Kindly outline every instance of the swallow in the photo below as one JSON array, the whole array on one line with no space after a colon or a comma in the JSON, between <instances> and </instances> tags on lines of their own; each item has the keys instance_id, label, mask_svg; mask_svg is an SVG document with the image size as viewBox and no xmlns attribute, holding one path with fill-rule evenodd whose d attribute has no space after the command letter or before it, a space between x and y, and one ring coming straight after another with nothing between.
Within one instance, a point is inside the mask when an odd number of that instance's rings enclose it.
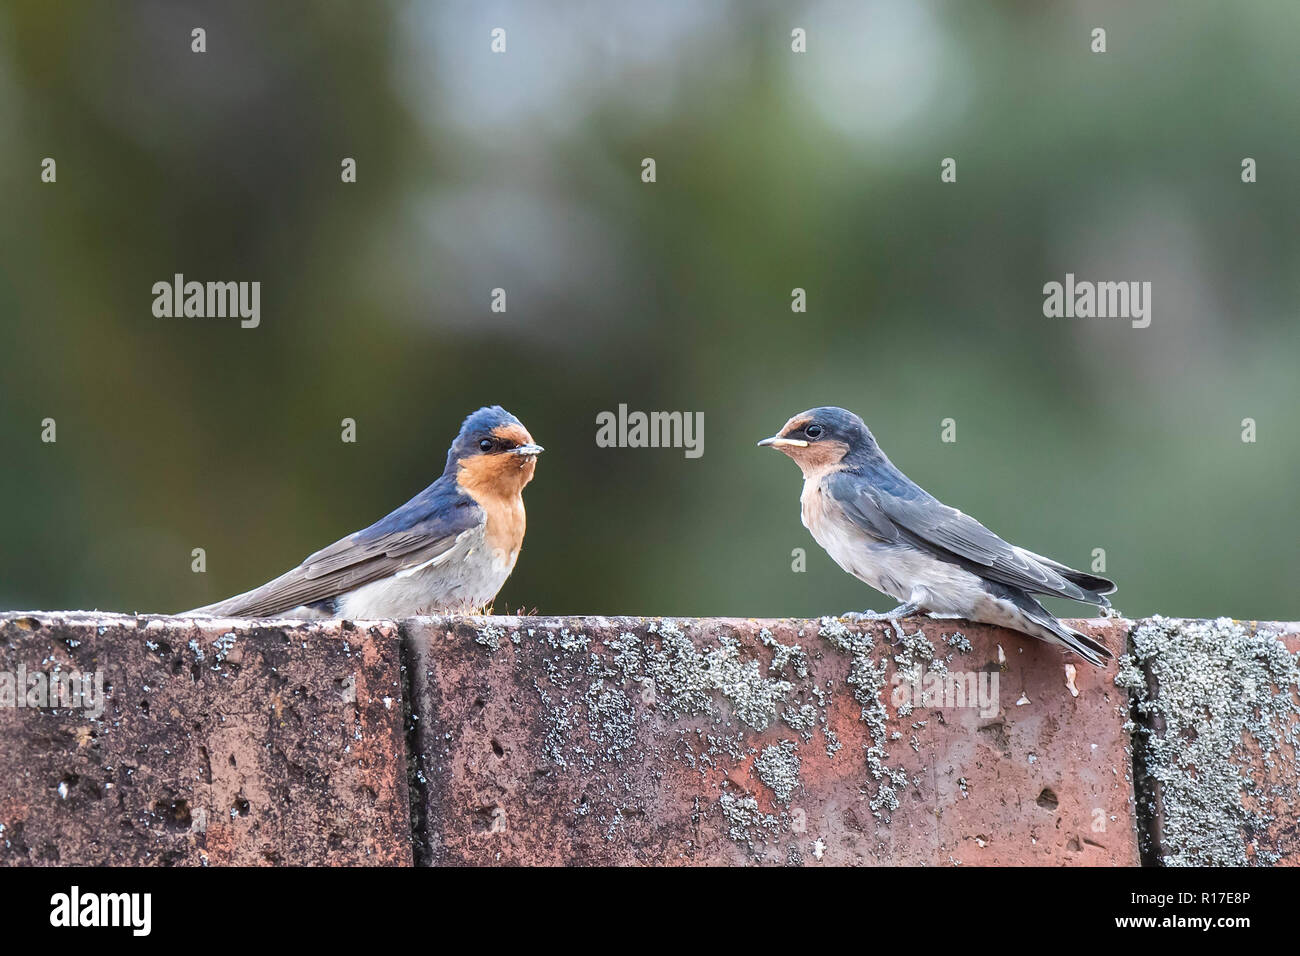
<instances>
[{"instance_id":1,"label":"swallow","mask_svg":"<svg viewBox=\"0 0 1300 956\"><path fill-rule=\"evenodd\" d=\"M467 417L448 452L443 475L409 501L375 523L307 557L299 566L256 589L186 613L207 616L376 619L396 619L441 612L477 612L490 605L515 566L524 539L526 519L521 490L532 480L541 448L519 420L498 405L479 409Z\"/></svg>"},{"instance_id":2,"label":"swallow","mask_svg":"<svg viewBox=\"0 0 1300 956\"><path fill-rule=\"evenodd\" d=\"M790 418L777 434L757 443L786 453L801 469L804 479L801 501L802 523L842 569L901 603L888 613L864 612L854 617L894 621L921 611L1007 627L1068 649L1098 667L1113 655L1103 644L1065 625L1039 603L1034 594L1059 597L1108 608L1116 585L1106 578L1082 572L1004 541L978 521L936 499L904 475L885 455L861 417L840 407L818 407Z\"/></svg>"}]
</instances>

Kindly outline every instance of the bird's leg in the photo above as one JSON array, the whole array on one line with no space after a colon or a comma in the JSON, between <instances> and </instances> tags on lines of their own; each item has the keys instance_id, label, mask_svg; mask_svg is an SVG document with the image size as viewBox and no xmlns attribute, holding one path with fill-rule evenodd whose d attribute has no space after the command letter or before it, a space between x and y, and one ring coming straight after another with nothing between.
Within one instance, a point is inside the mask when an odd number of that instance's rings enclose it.
<instances>
[{"instance_id":1,"label":"bird's leg","mask_svg":"<svg viewBox=\"0 0 1300 956\"><path fill-rule=\"evenodd\" d=\"M920 609L919 603L911 600L899 605L884 615L884 619L893 621L897 621L917 613Z\"/></svg>"},{"instance_id":2,"label":"bird's leg","mask_svg":"<svg viewBox=\"0 0 1300 956\"><path fill-rule=\"evenodd\" d=\"M920 608L919 603L912 601L908 601L887 612L877 612L870 610L859 612L848 612L841 616L848 621L898 621L906 617L917 613Z\"/></svg>"},{"instance_id":3,"label":"bird's leg","mask_svg":"<svg viewBox=\"0 0 1300 956\"><path fill-rule=\"evenodd\" d=\"M893 646L897 647L903 643L906 637L901 624L898 619L890 619L890 623L896 635L896 641L888 642Z\"/></svg>"}]
</instances>

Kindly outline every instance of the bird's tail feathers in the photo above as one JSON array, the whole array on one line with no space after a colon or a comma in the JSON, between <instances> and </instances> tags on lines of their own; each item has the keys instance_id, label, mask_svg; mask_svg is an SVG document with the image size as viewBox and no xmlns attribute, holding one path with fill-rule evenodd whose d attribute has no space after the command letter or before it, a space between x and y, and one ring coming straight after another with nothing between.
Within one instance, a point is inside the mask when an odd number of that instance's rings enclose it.
<instances>
[{"instance_id":1,"label":"bird's tail feathers","mask_svg":"<svg viewBox=\"0 0 1300 956\"><path fill-rule=\"evenodd\" d=\"M1094 604L1099 607L1108 609L1112 606L1110 600L1103 595L1114 590L1113 585L1109 591L1099 591L1088 587L1082 582L1067 578L1080 587L1083 596L1082 603Z\"/></svg>"},{"instance_id":2,"label":"bird's tail feathers","mask_svg":"<svg viewBox=\"0 0 1300 956\"><path fill-rule=\"evenodd\" d=\"M1068 580L1086 590L1094 592L1099 596L1114 593L1117 589L1115 582L1109 579L1096 575L1071 569L1068 569L1060 573Z\"/></svg>"},{"instance_id":3,"label":"bird's tail feathers","mask_svg":"<svg viewBox=\"0 0 1300 956\"><path fill-rule=\"evenodd\" d=\"M258 588L232 596L221 601L180 613L179 616L226 617L240 617L269 616L264 613L257 613L257 605L269 586L277 582L273 581Z\"/></svg>"},{"instance_id":4,"label":"bird's tail feathers","mask_svg":"<svg viewBox=\"0 0 1300 956\"><path fill-rule=\"evenodd\" d=\"M181 612L177 612L177 616L226 617L240 616L238 612L238 607L234 603L234 599L228 599L224 601Z\"/></svg>"},{"instance_id":5,"label":"bird's tail feathers","mask_svg":"<svg viewBox=\"0 0 1300 956\"><path fill-rule=\"evenodd\" d=\"M1085 591L1085 601L1104 607L1110 607L1110 601L1102 595L1114 593L1117 589L1115 582L1101 576L1077 570L1049 559L1040 558L1040 562L1048 565L1063 578Z\"/></svg>"},{"instance_id":6,"label":"bird's tail feathers","mask_svg":"<svg viewBox=\"0 0 1300 956\"><path fill-rule=\"evenodd\" d=\"M1045 611L1044 615L1031 616L1031 620L1050 631L1064 647L1074 652L1094 666L1105 667L1105 662L1113 658L1113 653L1103 644L1091 637L1065 624Z\"/></svg>"}]
</instances>

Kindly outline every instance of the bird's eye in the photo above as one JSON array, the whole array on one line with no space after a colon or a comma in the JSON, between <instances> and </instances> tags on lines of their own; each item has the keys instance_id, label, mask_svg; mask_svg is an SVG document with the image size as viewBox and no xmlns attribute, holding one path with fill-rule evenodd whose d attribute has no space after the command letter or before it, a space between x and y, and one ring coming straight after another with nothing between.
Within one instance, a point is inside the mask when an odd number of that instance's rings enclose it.
<instances>
[{"instance_id":1,"label":"bird's eye","mask_svg":"<svg viewBox=\"0 0 1300 956\"><path fill-rule=\"evenodd\" d=\"M482 452L486 453L492 450L493 446L492 440L484 438L479 442L479 446Z\"/></svg>"},{"instance_id":2,"label":"bird's eye","mask_svg":"<svg viewBox=\"0 0 1300 956\"><path fill-rule=\"evenodd\" d=\"M817 424L810 424L805 429L805 434L812 439L818 439L823 433L823 427Z\"/></svg>"}]
</instances>

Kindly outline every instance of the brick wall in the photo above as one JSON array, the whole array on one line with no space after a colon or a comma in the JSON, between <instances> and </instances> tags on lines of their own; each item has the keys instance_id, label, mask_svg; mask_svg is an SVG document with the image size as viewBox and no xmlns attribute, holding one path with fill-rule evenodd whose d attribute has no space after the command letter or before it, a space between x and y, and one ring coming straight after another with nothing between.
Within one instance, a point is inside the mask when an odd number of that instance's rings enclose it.
<instances>
[{"instance_id":1,"label":"brick wall","mask_svg":"<svg viewBox=\"0 0 1300 956\"><path fill-rule=\"evenodd\" d=\"M773 864L1264 863L1300 861L1296 826L1297 624L1114 619L1071 622L1128 655L1103 671L1012 632L953 620L847 625L835 620L596 618L429 618L400 622L252 622L68 612L0 614L0 862L11 864Z\"/></svg>"}]
</instances>

